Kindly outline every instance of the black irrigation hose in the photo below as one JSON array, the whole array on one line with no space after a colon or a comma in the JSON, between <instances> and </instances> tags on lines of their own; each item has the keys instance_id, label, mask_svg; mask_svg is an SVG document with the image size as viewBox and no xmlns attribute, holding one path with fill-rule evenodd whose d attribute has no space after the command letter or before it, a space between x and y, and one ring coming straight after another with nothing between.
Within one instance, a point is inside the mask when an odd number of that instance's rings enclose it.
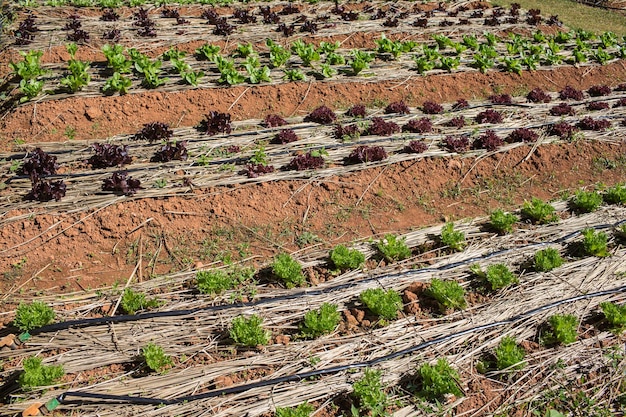
<instances>
[{"instance_id":1,"label":"black irrigation hose","mask_svg":"<svg viewBox=\"0 0 626 417\"><path fill-rule=\"evenodd\" d=\"M56 398L61 403L71 403L66 399L70 397L88 399L95 399L107 401L114 401L120 403L144 405L170 405L217 397L246 391L257 388L291 382L299 382L308 378L328 375L354 369L366 368L403 356L422 350L433 345L451 340L455 338L476 332L504 325L511 324L564 304L591 298L624 292L626 292L626 286L621 286L613 289L577 296L553 302L518 315L508 319L479 326L436 338L402 350L372 360L295 374L228 388L212 390L201 394L179 397L172 399L165 399L103 394L75 391L68 391Z\"/></svg>"},{"instance_id":2,"label":"black irrigation hose","mask_svg":"<svg viewBox=\"0 0 626 417\"><path fill-rule=\"evenodd\" d=\"M141 321L142 320L163 317L174 317L191 315L204 311L220 311L237 307L253 307L276 301L286 301L300 298L304 296L316 296L353 287L355 283L340 284L323 290L306 290L282 296L233 305L234 304L203 307L191 309L155 312L136 315L125 315L75 320L51 324L31 331L30 335L35 335L74 328L82 328L113 323ZM438 267L425 268L393 274L386 275L387 278L404 277L408 275L444 271L452 269L511 252L520 249L517 247L506 249L502 249L488 254L470 258ZM523 247L525 248L562 243L580 234L580 231L575 231L552 241L535 243ZM625 219L615 223L598 225L593 227L596 231L617 227L626 222ZM380 279L380 276L374 276L359 281L359 283L366 283Z\"/></svg>"}]
</instances>

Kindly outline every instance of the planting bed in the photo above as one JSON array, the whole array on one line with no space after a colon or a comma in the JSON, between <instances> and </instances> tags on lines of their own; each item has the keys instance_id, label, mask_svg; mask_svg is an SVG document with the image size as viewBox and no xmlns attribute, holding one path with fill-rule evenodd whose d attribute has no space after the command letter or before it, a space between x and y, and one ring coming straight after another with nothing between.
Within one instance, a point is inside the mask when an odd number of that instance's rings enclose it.
<instances>
[{"instance_id":1,"label":"planting bed","mask_svg":"<svg viewBox=\"0 0 626 417\"><path fill-rule=\"evenodd\" d=\"M626 354L623 343L626 289L626 40L609 32L597 35L564 27L557 16L542 16L541 11L491 7L489 3L235 3L227 6L106 3L107 9L50 2L8 5L2 59L0 169L0 323L0 414L117 415L243 415L548 415L623 415L626 408Z\"/></svg>"}]
</instances>

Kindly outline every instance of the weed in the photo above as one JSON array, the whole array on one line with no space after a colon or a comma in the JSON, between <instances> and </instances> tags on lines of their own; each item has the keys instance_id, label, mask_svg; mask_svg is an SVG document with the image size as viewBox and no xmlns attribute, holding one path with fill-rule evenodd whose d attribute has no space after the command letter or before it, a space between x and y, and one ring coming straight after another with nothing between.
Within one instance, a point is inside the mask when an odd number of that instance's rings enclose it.
<instances>
[{"instance_id":1,"label":"weed","mask_svg":"<svg viewBox=\"0 0 626 417\"><path fill-rule=\"evenodd\" d=\"M577 337L577 333L578 319L572 315L565 315L555 314L549 318L549 322L551 329L546 332L542 341L546 344L554 344L559 343L565 345L570 344L575 342Z\"/></svg>"},{"instance_id":2,"label":"weed","mask_svg":"<svg viewBox=\"0 0 626 417\"><path fill-rule=\"evenodd\" d=\"M23 389L31 389L42 386L47 386L52 384L59 379L65 374L63 367L60 365L55 365L47 366L42 364L42 358L35 357L24 358L23 364L24 372L20 374L18 382Z\"/></svg>"},{"instance_id":3,"label":"weed","mask_svg":"<svg viewBox=\"0 0 626 417\"><path fill-rule=\"evenodd\" d=\"M490 214L490 222L489 226L499 234L505 234L513 232L513 224L519 221L519 217L511 213L505 213L503 210L499 209Z\"/></svg>"},{"instance_id":4,"label":"weed","mask_svg":"<svg viewBox=\"0 0 626 417\"><path fill-rule=\"evenodd\" d=\"M68 139L69 140L74 140L76 136L76 130L74 127L68 126L67 126L64 132L64 134Z\"/></svg>"},{"instance_id":5,"label":"weed","mask_svg":"<svg viewBox=\"0 0 626 417\"><path fill-rule=\"evenodd\" d=\"M607 249L607 236L605 233L596 231L592 228L588 228L581 231L583 238L582 246L584 251L587 255L601 257L605 257L609 256Z\"/></svg>"},{"instance_id":6,"label":"weed","mask_svg":"<svg viewBox=\"0 0 626 417\"><path fill-rule=\"evenodd\" d=\"M142 349L142 357L148 367L153 371L161 373L165 371L167 367L173 365L173 361L169 356L165 354L163 348L153 343L149 343L144 347Z\"/></svg>"},{"instance_id":7,"label":"weed","mask_svg":"<svg viewBox=\"0 0 626 417\"><path fill-rule=\"evenodd\" d=\"M158 178L155 182L155 186L160 189L165 188L167 184L167 180L163 178L159 179Z\"/></svg>"},{"instance_id":8,"label":"weed","mask_svg":"<svg viewBox=\"0 0 626 417\"><path fill-rule=\"evenodd\" d=\"M389 415L385 410L389 402L387 394L383 390L381 378L381 370L366 369L362 378L354 383L353 388L352 396L358 401L359 407L352 405L351 410L352 417L357 417L363 415L368 415L372 417L383 416Z\"/></svg>"},{"instance_id":9,"label":"weed","mask_svg":"<svg viewBox=\"0 0 626 417\"><path fill-rule=\"evenodd\" d=\"M534 256L534 269L538 272L547 272L553 269L560 267L564 262L558 250L554 248L547 248L542 250L537 251Z\"/></svg>"},{"instance_id":10,"label":"weed","mask_svg":"<svg viewBox=\"0 0 626 417\"><path fill-rule=\"evenodd\" d=\"M574 196L571 201L571 204L574 210L579 213L587 213L592 212L598 209L602 203L603 198L598 192L594 191L585 191L581 190L576 192Z\"/></svg>"},{"instance_id":11,"label":"weed","mask_svg":"<svg viewBox=\"0 0 626 417\"><path fill-rule=\"evenodd\" d=\"M145 294L140 292L136 292L129 288L125 288L120 304L125 313L130 315L134 315L138 311L151 308L156 308L162 305L164 302L159 300L155 298L148 300Z\"/></svg>"},{"instance_id":12,"label":"weed","mask_svg":"<svg viewBox=\"0 0 626 417\"><path fill-rule=\"evenodd\" d=\"M522 369L525 365L524 359L525 355L525 352L523 348L517 344L515 338L510 336L504 337L496 348L494 353L496 358L496 366L498 370L508 369L511 370L517 370Z\"/></svg>"},{"instance_id":13,"label":"weed","mask_svg":"<svg viewBox=\"0 0 626 417\"><path fill-rule=\"evenodd\" d=\"M338 245L330 251L329 255L332 262L339 271L343 271L351 269L356 269L361 267L365 261L365 256L359 251L355 249L349 249L343 245Z\"/></svg>"},{"instance_id":14,"label":"weed","mask_svg":"<svg viewBox=\"0 0 626 417\"><path fill-rule=\"evenodd\" d=\"M276 407L275 417L309 417L316 409L310 404L306 402L298 405L297 407L288 408Z\"/></svg>"},{"instance_id":15,"label":"weed","mask_svg":"<svg viewBox=\"0 0 626 417\"><path fill-rule=\"evenodd\" d=\"M615 334L619 334L626 330L626 305L622 305L620 306L610 302L604 302L600 304L601 308L605 317L611 326L612 330Z\"/></svg>"},{"instance_id":16,"label":"weed","mask_svg":"<svg viewBox=\"0 0 626 417\"><path fill-rule=\"evenodd\" d=\"M303 322L300 327L303 336L307 338L315 338L330 333L335 330L341 318L340 314L337 310L337 306L333 304L323 303L318 311L310 311L305 313Z\"/></svg>"},{"instance_id":17,"label":"weed","mask_svg":"<svg viewBox=\"0 0 626 417\"><path fill-rule=\"evenodd\" d=\"M603 197L605 202L609 204L622 204L622 205L626 204L626 184L616 184L616 185L606 190Z\"/></svg>"},{"instance_id":18,"label":"weed","mask_svg":"<svg viewBox=\"0 0 626 417\"><path fill-rule=\"evenodd\" d=\"M405 259L411 256L411 249L407 246L405 238L400 238L391 234L387 234L384 238L377 243L376 246L380 254L389 262L397 261Z\"/></svg>"},{"instance_id":19,"label":"weed","mask_svg":"<svg viewBox=\"0 0 626 417\"><path fill-rule=\"evenodd\" d=\"M13 323L19 330L26 332L49 324L54 320L55 316L53 309L46 304L40 301L34 301L30 304L20 303L16 310L16 316Z\"/></svg>"},{"instance_id":20,"label":"weed","mask_svg":"<svg viewBox=\"0 0 626 417\"><path fill-rule=\"evenodd\" d=\"M270 332L263 329L261 326L263 320L258 315L252 315L249 317L239 316L233 319L229 333L234 342L243 346L252 347L268 344L271 336Z\"/></svg>"},{"instance_id":21,"label":"weed","mask_svg":"<svg viewBox=\"0 0 626 417\"><path fill-rule=\"evenodd\" d=\"M464 297L465 292L462 286L457 281L445 281L434 278L431 283L430 287L426 293L437 301L440 305L441 310L444 312L448 309L463 309L466 305L466 301Z\"/></svg>"},{"instance_id":22,"label":"weed","mask_svg":"<svg viewBox=\"0 0 626 417\"><path fill-rule=\"evenodd\" d=\"M296 244L301 248L320 241L320 238L316 235L308 231L304 231L298 236L296 240Z\"/></svg>"},{"instance_id":23,"label":"weed","mask_svg":"<svg viewBox=\"0 0 626 417\"><path fill-rule=\"evenodd\" d=\"M513 283L517 283L518 281L517 277L513 274L505 264L494 264L488 266L485 272L481 270L479 265L473 265L471 269L475 274L484 280L489 284L491 291L506 287Z\"/></svg>"},{"instance_id":24,"label":"weed","mask_svg":"<svg viewBox=\"0 0 626 417\"><path fill-rule=\"evenodd\" d=\"M372 313L385 319L392 320L396 318L398 312L402 307L402 300L399 294L395 291L391 289L386 291L377 287L376 289L367 289L360 294L360 299Z\"/></svg>"},{"instance_id":25,"label":"weed","mask_svg":"<svg viewBox=\"0 0 626 417\"><path fill-rule=\"evenodd\" d=\"M442 244L446 246L455 251L462 251L466 245L465 238L465 234L462 232L454 230L454 223L448 222L442 227L441 232L440 240Z\"/></svg>"},{"instance_id":26,"label":"weed","mask_svg":"<svg viewBox=\"0 0 626 417\"><path fill-rule=\"evenodd\" d=\"M439 358L436 365L424 364L418 369L422 384L422 389L420 395L431 400L439 400L446 394L453 394L457 396L464 396L458 385L459 375L457 371L453 369L445 358Z\"/></svg>"},{"instance_id":27,"label":"weed","mask_svg":"<svg viewBox=\"0 0 626 417\"><path fill-rule=\"evenodd\" d=\"M302 285L306 282L302 273L302 268L300 264L288 254L282 253L277 255L272 265L272 272L285 283L287 288L291 288Z\"/></svg>"},{"instance_id":28,"label":"weed","mask_svg":"<svg viewBox=\"0 0 626 417\"><path fill-rule=\"evenodd\" d=\"M529 201L525 201L521 210L522 215L527 218L536 223L543 224L551 223L558 221L558 217L555 212L555 208L551 205L537 198L533 197L529 203Z\"/></svg>"}]
</instances>

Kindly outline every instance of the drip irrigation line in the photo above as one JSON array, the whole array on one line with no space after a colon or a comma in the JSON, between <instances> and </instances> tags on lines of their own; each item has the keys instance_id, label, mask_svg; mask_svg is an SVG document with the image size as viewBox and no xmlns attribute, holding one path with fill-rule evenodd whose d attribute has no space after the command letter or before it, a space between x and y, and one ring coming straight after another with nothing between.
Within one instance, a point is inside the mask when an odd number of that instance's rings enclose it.
<instances>
[{"instance_id":1,"label":"drip irrigation line","mask_svg":"<svg viewBox=\"0 0 626 417\"><path fill-rule=\"evenodd\" d=\"M144 405L171 405L211 398L248 391L252 389L276 385L289 382L300 382L309 378L330 375L350 370L366 368L422 350L433 345L448 341L469 334L517 322L545 311L565 304L587 299L624 292L626 292L626 285L616 288L577 296L556 301L515 316L509 319L486 324L432 339L414 346L371 360L289 375L228 388L212 390L201 394L165 399L93 393L78 391L68 391L58 396L57 400L61 403L70 404L69 397L75 398L92 399L122 403Z\"/></svg>"},{"instance_id":2,"label":"drip irrigation line","mask_svg":"<svg viewBox=\"0 0 626 417\"><path fill-rule=\"evenodd\" d=\"M356 285L353 281L319 290L306 290L286 295L243 303L201 307L191 309L153 312L134 315L123 315L74 320L51 324L29 331L30 335L35 335L66 330L70 328L83 328L106 324L126 322L133 322L156 318L188 316L205 311L221 311L238 307L245 308L254 307L277 301L288 301L309 296L317 296L350 288ZM520 249L518 246L513 248L503 249L483 255L470 258L447 264L439 267L432 267L381 276L375 275L357 282L360 284L378 281L382 278L403 278L412 275L445 271L473 263L490 259ZM577 230L555 240L530 244L523 247L525 249L562 243L582 233ZM607 223L590 227L596 230L603 230L616 227L626 223L625 219L614 223Z\"/></svg>"}]
</instances>

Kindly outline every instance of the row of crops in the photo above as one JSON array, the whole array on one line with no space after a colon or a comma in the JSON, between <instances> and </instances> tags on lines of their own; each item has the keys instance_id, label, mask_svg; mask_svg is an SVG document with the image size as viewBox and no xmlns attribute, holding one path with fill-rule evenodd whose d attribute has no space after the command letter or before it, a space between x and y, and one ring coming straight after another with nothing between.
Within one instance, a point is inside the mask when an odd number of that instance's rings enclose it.
<instances>
[{"instance_id":1,"label":"row of crops","mask_svg":"<svg viewBox=\"0 0 626 417\"><path fill-rule=\"evenodd\" d=\"M208 43L196 49L194 58L190 59L185 52L172 47L154 60L134 48L126 49L121 45L105 45L101 48L107 62L92 63L76 59L77 46L74 42L66 46L70 57L66 64L41 64L42 51L32 50L22 53L23 61L11 62L12 80L5 88L17 88L11 98L21 103L38 98L43 91L47 94L40 99L58 99L78 93L87 96L143 91L149 89L178 90L184 86L208 88L223 85L278 83L284 81L302 81L310 77L322 80L349 80L356 76L381 80L440 73L477 70L485 74L490 69L520 74L524 70L545 69L567 64L580 65L587 63L605 64L624 57L626 53L625 41L609 31L599 36L581 30L574 32L558 32L554 35L545 35L539 31L527 38L513 33L506 39L487 32L481 36L467 35L456 41L445 35L433 35L433 42L421 43L410 40L392 40L383 35L375 41L376 46L371 49L342 50L340 42L321 42L317 45L299 39L286 45L267 39L263 50L258 50L250 43L240 44L228 55L221 52L220 46Z\"/></svg>"},{"instance_id":2,"label":"row of crops","mask_svg":"<svg viewBox=\"0 0 626 417\"><path fill-rule=\"evenodd\" d=\"M414 385L405 387L404 402L414 395L421 401L441 401L452 393L462 403L467 375L462 369L472 362L483 374L507 384L509 374L528 379L541 372L534 364L548 354L554 361L575 354L588 365L604 356L588 354L600 340L607 353L626 324L626 310L619 304L623 299L624 256L626 185L618 185L603 193L580 191L568 202L552 205L535 199L524 204L519 213L494 212L489 219L429 228L402 236L388 235L373 245L365 242L348 247L338 245L328 253L313 251L297 260L286 254L277 255L265 272L233 267L162 277L128 289L77 296L70 302L46 296L39 302L19 305L13 325L23 332L0 357L8 361L2 374L22 370L11 394L22 401L5 407L7 412L46 402L53 408L71 399L83 398L82 411L113 415L117 408L97 405L102 400L120 400L126 412L192 415L198 406L215 407L219 402L223 415L249 409L255 415L282 407L329 398L328 385L353 393L350 401L361 412L384 412L395 404L384 387L409 376ZM135 363L121 381L114 370L107 378L75 383L68 393L65 382L80 381L79 374L113 365ZM306 280L301 269L323 264L330 277L316 286ZM251 301L241 303L231 296L252 283L258 290ZM359 396L364 384L375 386L381 400L372 404ZM366 258L385 260L385 266L362 270ZM254 363L243 360L239 355L251 349L256 350ZM242 384L221 386L218 382L226 375ZM46 392L38 385L49 385L62 378L64 383ZM420 253L437 251L425 265ZM262 384L246 384L245 380L261 378ZM270 388L274 402L262 400ZM103 311L131 315L101 316ZM567 206L577 215L566 216ZM601 206L604 200L618 206Z\"/></svg>"},{"instance_id":3,"label":"row of crops","mask_svg":"<svg viewBox=\"0 0 626 417\"><path fill-rule=\"evenodd\" d=\"M231 122L229 114L213 111L195 128L173 129L161 122L148 123L134 135L121 135L102 142L69 141L64 144L42 144L27 153L1 155L11 176L4 191L12 196L3 203L5 211L15 207L36 207L39 202L50 202L49 208L78 207L88 208L115 195L151 197L190 192L194 188L257 181L319 177L395 162L459 154L476 156L509 150L519 146L535 146L540 143L582 140L620 141L624 122L626 98L622 84L613 88L598 84L584 92L568 86L557 94L535 89L522 98L496 94L487 101L446 103L425 102L420 108L410 108L403 102L390 103L385 109L368 109L361 105L353 106L341 116L324 105L303 118L284 118L270 113L262 120ZM22 195L22 200L15 200L15 195Z\"/></svg>"}]
</instances>

